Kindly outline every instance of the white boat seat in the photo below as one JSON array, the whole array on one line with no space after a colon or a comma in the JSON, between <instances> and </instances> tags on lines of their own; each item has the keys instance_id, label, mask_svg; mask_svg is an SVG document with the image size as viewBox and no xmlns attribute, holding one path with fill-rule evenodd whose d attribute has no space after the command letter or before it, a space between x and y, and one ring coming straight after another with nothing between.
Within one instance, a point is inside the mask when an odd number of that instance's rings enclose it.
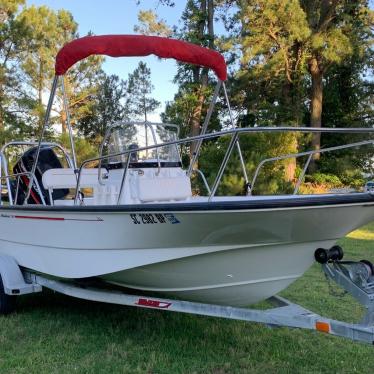
<instances>
[{"instance_id":1,"label":"white boat seat","mask_svg":"<svg viewBox=\"0 0 374 374\"><path fill-rule=\"evenodd\" d=\"M138 196L140 201L145 202L157 201L178 200L183 200L192 196L191 185L189 177L185 176L155 178L151 178L141 177L137 179Z\"/></svg>"},{"instance_id":2,"label":"white boat seat","mask_svg":"<svg viewBox=\"0 0 374 374\"><path fill-rule=\"evenodd\" d=\"M43 187L48 190L53 189L72 188L76 188L77 182L77 177L72 168L58 168L54 169L50 169L43 173L42 178ZM82 169L80 181L80 187L85 188L91 188L99 185L98 178L98 173L99 169L95 168L89 169Z\"/></svg>"}]
</instances>

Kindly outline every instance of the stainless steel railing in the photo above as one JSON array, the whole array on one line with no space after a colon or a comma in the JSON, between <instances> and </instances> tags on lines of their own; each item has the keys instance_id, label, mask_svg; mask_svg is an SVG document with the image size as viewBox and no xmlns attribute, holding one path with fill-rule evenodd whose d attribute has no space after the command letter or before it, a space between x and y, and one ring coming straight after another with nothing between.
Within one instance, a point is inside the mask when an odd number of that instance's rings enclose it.
<instances>
[{"instance_id":1,"label":"stainless steel railing","mask_svg":"<svg viewBox=\"0 0 374 374\"><path fill-rule=\"evenodd\" d=\"M325 148L319 150L315 150L284 155L276 157L268 158L261 161L256 168L251 184L252 191L256 181L260 170L265 163L278 161L283 160L290 158L297 158L305 156L309 156L297 181L293 194L297 194L301 184L309 165L313 155L316 154L320 154L328 152L350 148L358 147L364 145L373 145L374 141L365 141L353 143L346 144L344 145Z\"/></svg>"},{"instance_id":2,"label":"stainless steel railing","mask_svg":"<svg viewBox=\"0 0 374 374\"><path fill-rule=\"evenodd\" d=\"M267 133L293 132L306 133L352 133L356 134L365 133L374 133L374 128L315 128L301 127L297 128L293 127L255 127L253 128L239 128L196 136L174 141L133 149L85 160L79 168L77 182L75 200L75 204L78 203L80 183L82 171L87 164L97 161L101 162L102 160L123 155L127 156L127 161L123 173L117 204L119 204L123 195L123 190L125 183L131 153L139 152L151 149L156 149L172 145L179 145L197 141L200 143L205 140L212 139L224 136L231 136L230 141L222 162L212 187L209 194L208 201L212 200L220 183L228 162L236 145L239 141L240 135L247 133L263 132ZM310 156L299 179L301 180L304 176L313 154L326 152L341 149L355 147L365 145L374 144L374 140L362 141L364 142L351 143L340 146L323 149L280 156L276 158L272 158L261 161L252 180L252 187L256 180L260 169L264 163L281 159L292 158L308 155ZM297 193L299 186L293 193Z\"/></svg>"},{"instance_id":3,"label":"stainless steel railing","mask_svg":"<svg viewBox=\"0 0 374 374\"><path fill-rule=\"evenodd\" d=\"M162 143L158 143L154 140L155 144L148 146L105 155L102 155L103 148L101 148L99 157L92 158L84 161L77 171L77 176L76 191L74 203L77 204L79 199L82 170L86 168L87 164L99 161L99 168L100 170L102 160L122 156L126 157L125 167L124 167L117 201L117 205L121 203L124 195L124 189L129 167L131 154L152 149L156 149L156 154L159 155L158 150L163 147L174 145L177 146L194 142L199 142L199 144L206 140L227 136L230 138L225 154L214 181L211 188L209 185L203 173L199 170L192 170L201 176L208 193L208 201L211 201L215 195L234 149L240 150L239 141L241 136L245 134L262 132L267 133L293 132L306 133L365 133L370 134L374 133L374 128L315 128L301 127L297 128L291 127L256 127L254 128L238 128L181 139ZM325 153L350 148L370 145L374 145L374 140L366 140L359 142L351 143L328 148L283 155L276 157L263 159L258 165L253 176L251 186L254 187L260 171L266 163L273 162L290 158L296 158L308 156L306 161L294 188L293 194L297 194L313 155L319 153ZM7 148L11 146L33 146L39 144L38 142L20 142L16 141L7 143L1 148L0 155L0 177L2 182L5 179L8 191L9 203L11 205L17 203L19 188L19 178L23 175L28 176L30 180L33 180L36 188L40 191L40 187L34 175L30 172L15 174L8 174L8 165L4 153ZM68 165L72 168L73 163L70 157L63 147L56 143L45 142L41 145L56 147L61 150L65 157ZM12 187L10 181L11 178L16 178L17 184L15 197L12 196ZM98 177L99 184L105 184L99 170ZM239 152L241 163L244 165L243 155ZM159 157L157 157L159 171L161 166ZM41 192L40 195L44 205L46 204ZM243 177L247 180L246 169ZM0 184L0 195L1 193L1 183Z\"/></svg>"},{"instance_id":4,"label":"stainless steel railing","mask_svg":"<svg viewBox=\"0 0 374 374\"><path fill-rule=\"evenodd\" d=\"M199 175L202 180L205 187L209 195L211 194L211 190L206 178L204 174L201 170L197 169L193 169L193 173L195 173Z\"/></svg>"},{"instance_id":5,"label":"stainless steel railing","mask_svg":"<svg viewBox=\"0 0 374 374\"><path fill-rule=\"evenodd\" d=\"M40 187L35 176L32 171L23 173L13 174L10 175L8 169L8 164L7 160L5 156L5 152L8 148L13 147L25 146L30 147L39 145L39 142L27 141L12 141L5 144L1 147L0 154L0 176L1 180L5 179L8 192L8 198L10 206L11 205L18 200L13 198L12 193L12 189L10 181L12 177L24 175L28 175L31 177L30 180L34 181L39 191L40 191ZM73 162L67 152L62 146L57 143L53 142L42 142L40 146L45 146L53 148L57 148L61 151L64 156L69 167L73 167ZM2 190L2 183L0 183L0 204L2 204L2 198L1 200ZM44 199L41 193L40 193L43 204L45 205ZM18 190L19 179L17 179L17 192ZM26 202L28 199L25 199Z\"/></svg>"},{"instance_id":6,"label":"stainless steel railing","mask_svg":"<svg viewBox=\"0 0 374 374\"><path fill-rule=\"evenodd\" d=\"M4 178L7 182L8 181L12 178L16 178L16 189L14 199L13 199L11 190L12 188L11 184L9 182L8 193L9 205L16 205L17 203L19 191L19 183L21 176L25 176L29 179L28 180L30 184L32 173L30 172L23 172L21 173L17 173L4 176L0 176L0 185L2 185L2 182ZM36 178L35 177L33 182L37 190L38 190L42 205L46 205L46 203L42 193L41 192L40 186ZM3 203L2 198L1 196L1 204ZM25 201L26 199L26 195L24 199ZM25 202L22 203L25 204Z\"/></svg>"}]
</instances>

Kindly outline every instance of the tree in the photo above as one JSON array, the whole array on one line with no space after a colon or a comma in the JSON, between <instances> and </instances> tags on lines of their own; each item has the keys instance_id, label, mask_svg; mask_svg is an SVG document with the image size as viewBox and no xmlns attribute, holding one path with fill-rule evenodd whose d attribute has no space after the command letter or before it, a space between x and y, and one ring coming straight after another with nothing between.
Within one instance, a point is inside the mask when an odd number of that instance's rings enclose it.
<instances>
[{"instance_id":1,"label":"tree","mask_svg":"<svg viewBox=\"0 0 374 374\"><path fill-rule=\"evenodd\" d=\"M77 25L74 21L71 14L64 10L56 12L45 6L38 7L33 6L23 9L18 18L27 25L30 31L29 48L23 52L23 57L22 68L26 76L26 81L34 95L36 100L36 104L34 109L39 128L43 127L44 111L43 97L47 88L51 83L54 71L54 58L63 44L72 39L76 33Z\"/></svg>"},{"instance_id":2,"label":"tree","mask_svg":"<svg viewBox=\"0 0 374 374\"><path fill-rule=\"evenodd\" d=\"M310 39L309 37L304 46L308 49L309 54L307 64L311 79L310 112L310 125L313 127L321 127L322 123L323 95L323 78L329 68L333 65L340 64L353 53L353 48L352 41L349 35L353 19L350 10L358 5L361 9L364 5L364 1L352 2L346 2L335 0L316 0L312 1L301 1L301 5L306 13L309 27L311 31ZM313 136L312 143L313 148L318 150L320 147L321 135L318 133ZM319 154L315 154L314 160L319 160ZM315 166L313 162L310 169L315 170Z\"/></svg>"},{"instance_id":3,"label":"tree","mask_svg":"<svg viewBox=\"0 0 374 374\"><path fill-rule=\"evenodd\" d=\"M326 73L324 79L324 97L322 119L322 123L330 127L372 127L374 123L374 111L373 102L374 84L371 78L373 71L373 50L365 47L366 43L359 40L367 37L369 25L362 24L363 19L359 17L353 24L353 29L350 37L354 39L352 43L354 49L352 55L344 60L341 64L333 66ZM357 174L357 170L364 168L366 172L373 173L372 158L372 152L370 147L361 147L357 149L349 149L332 154L328 157L321 156L319 163L321 170L325 173L337 175L344 184L351 176ZM363 136L359 134L337 134L333 136L324 133L321 144L324 148L346 143L363 140Z\"/></svg>"},{"instance_id":4,"label":"tree","mask_svg":"<svg viewBox=\"0 0 374 374\"><path fill-rule=\"evenodd\" d=\"M302 1L296 0L288 1L284 0L256 1L237 1L239 9L238 18L241 22L241 27L237 32L233 43L240 46L243 57L238 79L244 79L243 84L248 76L253 76L263 82L263 89L278 90L278 100L274 102L277 106L276 112L283 113L282 120L287 124L299 124L303 117L304 87L310 89L310 125L314 127L321 127L323 96L323 77L331 67L340 65L350 56L355 53L355 36L358 32L357 24L361 24L361 30L364 25L369 23L370 13L367 7L367 1L352 2L348 1L328 0ZM363 48L369 48L370 34L367 29L360 41ZM312 140L313 149L320 149L320 135L316 134ZM282 107L289 108L287 117L285 110L277 110ZM313 164L311 169L315 169L315 164ZM311 84L307 87L309 80Z\"/></svg>"},{"instance_id":5,"label":"tree","mask_svg":"<svg viewBox=\"0 0 374 374\"><path fill-rule=\"evenodd\" d=\"M93 101L91 102L92 106L89 115L82 117L78 122L78 126L79 132L89 138L98 142L102 140L108 127L118 121L128 120L127 108L124 104L126 97L127 83L115 75L105 75L98 88Z\"/></svg>"},{"instance_id":6,"label":"tree","mask_svg":"<svg viewBox=\"0 0 374 374\"><path fill-rule=\"evenodd\" d=\"M30 99L23 89L22 83L23 79L19 70L20 56L20 52L25 49L28 41L29 31L25 24L17 18L20 6L24 4L24 0L2 0L0 4L0 126L1 138L3 142L8 132L14 132L13 136L17 136L21 130L28 131L27 125L28 111L31 103Z\"/></svg>"},{"instance_id":7,"label":"tree","mask_svg":"<svg viewBox=\"0 0 374 374\"><path fill-rule=\"evenodd\" d=\"M151 71L144 62L139 62L138 66L132 74L129 74L127 90L127 97L126 104L130 117L139 120L143 117L146 122L148 119L148 115L156 110L160 106L159 102L150 96L154 88L151 82Z\"/></svg>"},{"instance_id":8,"label":"tree","mask_svg":"<svg viewBox=\"0 0 374 374\"><path fill-rule=\"evenodd\" d=\"M66 43L78 37L77 30L78 26L70 12L63 9L56 12L45 6L38 7L32 6L23 10L19 17L30 28L29 48L23 52L23 60L22 67L26 76L26 81L30 88L31 95L35 97L35 105L34 110L39 128L43 125L45 109L45 96L48 91L54 75L54 63L57 52ZM91 107L90 100L96 90L101 71L101 64L104 59L100 56L92 56L75 64L63 78L69 103L69 110L72 125L82 117L88 115ZM62 132L66 132L67 120L64 108L62 90L58 89L56 97L56 104L53 109L55 114L50 122L61 123Z\"/></svg>"},{"instance_id":9,"label":"tree","mask_svg":"<svg viewBox=\"0 0 374 374\"><path fill-rule=\"evenodd\" d=\"M240 114L239 119L242 126L255 125L278 125L299 126L303 120L305 96L303 84L305 73L305 52L302 48L302 43L310 34L305 14L301 8L298 0L261 0L257 1L238 1L239 12L235 14L233 21L239 21L241 26L237 28L237 22L229 23L229 31L235 34L227 39L225 45L231 50L237 47L236 57L241 55L239 70L231 81L233 101L235 111ZM294 178L296 167L296 159L290 159L285 162L285 179L291 182ZM298 143L296 135L291 133L283 139L288 145L288 153L297 153Z\"/></svg>"},{"instance_id":10,"label":"tree","mask_svg":"<svg viewBox=\"0 0 374 374\"><path fill-rule=\"evenodd\" d=\"M68 108L70 115L71 125L74 126L80 121L80 119L91 115L97 93L100 89L99 87L104 78L101 68L103 60L104 60L102 56L91 56L75 64L63 78L65 87L66 94L68 101ZM67 132L67 118L63 103L63 93L61 89L58 89L56 96L56 100L57 104L54 110L57 114L52 120L55 122L61 123L63 133Z\"/></svg>"},{"instance_id":11,"label":"tree","mask_svg":"<svg viewBox=\"0 0 374 374\"><path fill-rule=\"evenodd\" d=\"M306 71L305 68L306 54L302 46L303 41L309 37L310 33L305 14L301 8L298 0L261 0L257 1L240 1L240 10L237 16L242 26L237 32L237 36L228 46L238 45L242 54L240 70L237 75L240 80L260 82L260 89L269 92L276 92L278 108L273 110L276 114L275 120L279 123L290 125L299 125L302 117L302 110L299 104L300 90L300 83Z\"/></svg>"},{"instance_id":12,"label":"tree","mask_svg":"<svg viewBox=\"0 0 374 374\"><path fill-rule=\"evenodd\" d=\"M146 35L154 35L166 37L170 37L174 31L166 24L167 23L163 20L158 19L157 15L154 11L150 10L144 11L139 11L138 15L138 19L139 25L134 26L134 31L141 34Z\"/></svg>"},{"instance_id":13,"label":"tree","mask_svg":"<svg viewBox=\"0 0 374 374\"><path fill-rule=\"evenodd\" d=\"M185 10L182 16L182 20L184 23L184 27L181 32L184 39L192 43L208 47L214 50L214 11L213 0L188 0ZM184 84L187 84L192 91L188 90L190 95L192 94L195 99L195 104L189 118L190 136L197 136L200 132L203 113L204 102L209 93L208 82L208 69L195 66L185 66L181 67L177 79L184 79ZM185 81L186 76L190 71L192 74L192 85ZM191 158L195 151L196 143L192 143L190 149Z\"/></svg>"}]
</instances>

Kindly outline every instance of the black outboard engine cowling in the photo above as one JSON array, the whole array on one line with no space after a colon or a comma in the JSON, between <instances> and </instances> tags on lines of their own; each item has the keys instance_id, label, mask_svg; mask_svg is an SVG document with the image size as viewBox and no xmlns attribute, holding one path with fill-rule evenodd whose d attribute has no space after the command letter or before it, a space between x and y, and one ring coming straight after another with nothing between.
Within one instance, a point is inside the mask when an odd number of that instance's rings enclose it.
<instances>
[{"instance_id":1,"label":"black outboard engine cowling","mask_svg":"<svg viewBox=\"0 0 374 374\"><path fill-rule=\"evenodd\" d=\"M37 187L35 181L32 187L28 201L28 204L41 204L42 200L40 195L41 193L46 203L47 204L51 204L48 191L43 187L42 178L43 173L48 170L54 168L62 168L61 162L51 147L47 146L42 146L39 155L37 165L35 172L35 176L39 186L40 190ZM15 174L20 173L31 172L37 152L37 147L33 147L25 152L20 158L14 166L13 171ZM26 196L30 180L29 175L22 175L19 179L19 189L16 204L23 204ZM52 200L64 198L69 193L69 189L58 189L53 191ZM14 197L16 192L14 188L13 195Z\"/></svg>"}]
</instances>

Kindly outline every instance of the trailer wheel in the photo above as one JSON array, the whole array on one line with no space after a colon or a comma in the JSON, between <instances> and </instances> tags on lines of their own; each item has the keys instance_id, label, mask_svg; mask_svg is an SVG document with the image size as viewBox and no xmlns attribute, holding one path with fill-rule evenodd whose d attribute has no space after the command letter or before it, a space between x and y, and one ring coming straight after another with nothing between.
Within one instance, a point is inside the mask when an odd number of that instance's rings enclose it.
<instances>
[{"instance_id":1,"label":"trailer wheel","mask_svg":"<svg viewBox=\"0 0 374 374\"><path fill-rule=\"evenodd\" d=\"M16 296L12 296L8 295L4 292L4 288L3 283L1 276L0 277L0 315L6 315L11 313L15 310L16 304Z\"/></svg>"}]
</instances>

